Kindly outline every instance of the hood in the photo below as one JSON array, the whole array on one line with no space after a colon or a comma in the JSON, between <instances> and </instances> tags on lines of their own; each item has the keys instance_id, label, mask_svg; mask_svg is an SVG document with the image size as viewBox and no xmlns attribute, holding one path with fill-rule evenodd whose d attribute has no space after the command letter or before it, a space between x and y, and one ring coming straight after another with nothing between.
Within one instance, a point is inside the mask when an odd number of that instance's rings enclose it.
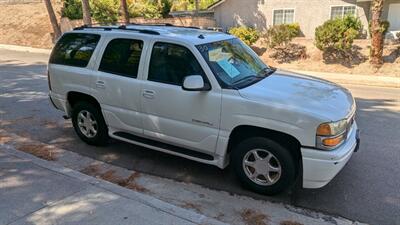
<instances>
[{"instance_id":1,"label":"hood","mask_svg":"<svg viewBox=\"0 0 400 225\"><path fill-rule=\"evenodd\" d=\"M253 101L260 101L265 104L273 106L274 105L286 106L292 110L295 109L302 112L307 112L318 116L325 120L336 121L347 117L352 112L354 104L354 100L350 92L346 89L334 83L324 80L309 76L302 75L291 72L283 71L278 70L268 77L248 87L239 90L240 95L243 97Z\"/></svg>"}]
</instances>

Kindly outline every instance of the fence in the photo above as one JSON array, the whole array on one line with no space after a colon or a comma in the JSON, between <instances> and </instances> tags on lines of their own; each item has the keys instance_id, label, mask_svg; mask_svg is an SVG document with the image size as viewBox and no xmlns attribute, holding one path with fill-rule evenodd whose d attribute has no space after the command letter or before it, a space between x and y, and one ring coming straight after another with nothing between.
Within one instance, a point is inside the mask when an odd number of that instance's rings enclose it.
<instances>
[{"instance_id":1,"label":"fence","mask_svg":"<svg viewBox=\"0 0 400 225\"><path fill-rule=\"evenodd\" d=\"M36 3L40 3L44 1L42 0L0 0L0 4L8 4L12 5L13 4L21 4Z\"/></svg>"},{"instance_id":2,"label":"fence","mask_svg":"<svg viewBox=\"0 0 400 225\"><path fill-rule=\"evenodd\" d=\"M152 19L136 18L131 18L130 21L131 23L150 24L156 24L169 23L174 25L183 26L194 26L202 28L207 28L214 27L216 26L216 22L213 18L209 17L175 17L173 18ZM67 18L61 18L60 23L60 27L62 32L70 31L71 30L75 27L77 27L83 25L83 21L81 20L70 20Z\"/></svg>"}]
</instances>

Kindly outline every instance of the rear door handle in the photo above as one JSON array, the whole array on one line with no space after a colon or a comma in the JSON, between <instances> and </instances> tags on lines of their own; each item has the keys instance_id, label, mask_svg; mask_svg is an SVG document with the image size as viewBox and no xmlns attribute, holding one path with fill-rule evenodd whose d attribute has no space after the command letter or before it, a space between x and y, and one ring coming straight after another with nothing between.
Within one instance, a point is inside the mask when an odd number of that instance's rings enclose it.
<instances>
[{"instance_id":1,"label":"rear door handle","mask_svg":"<svg viewBox=\"0 0 400 225\"><path fill-rule=\"evenodd\" d=\"M143 97L150 99L154 99L155 95L155 91L151 90L143 90L143 94L142 92Z\"/></svg>"},{"instance_id":2,"label":"rear door handle","mask_svg":"<svg viewBox=\"0 0 400 225\"><path fill-rule=\"evenodd\" d=\"M97 81L96 84L96 88L105 89L105 82L100 80L101 81Z\"/></svg>"}]
</instances>

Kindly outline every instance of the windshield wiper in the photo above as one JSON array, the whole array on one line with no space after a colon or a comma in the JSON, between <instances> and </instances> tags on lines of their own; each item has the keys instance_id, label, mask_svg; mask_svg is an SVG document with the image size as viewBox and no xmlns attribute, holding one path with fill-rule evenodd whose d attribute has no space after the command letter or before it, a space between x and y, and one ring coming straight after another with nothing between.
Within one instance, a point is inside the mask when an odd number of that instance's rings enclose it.
<instances>
[{"instance_id":1,"label":"windshield wiper","mask_svg":"<svg viewBox=\"0 0 400 225\"><path fill-rule=\"evenodd\" d=\"M262 78L262 76L250 75L252 76L247 76L235 81L235 82L232 83L232 85L234 85L242 82L247 80L251 78L252 79L258 78Z\"/></svg>"},{"instance_id":2,"label":"windshield wiper","mask_svg":"<svg viewBox=\"0 0 400 225\"><path fill-rule=\"evenodd\" d=\"M265 68L261 70L258 74L258 76L262 76L266 77L274 73L276 70L275 68L267 67L265 67Z\"/></svg>"}]
</instances>

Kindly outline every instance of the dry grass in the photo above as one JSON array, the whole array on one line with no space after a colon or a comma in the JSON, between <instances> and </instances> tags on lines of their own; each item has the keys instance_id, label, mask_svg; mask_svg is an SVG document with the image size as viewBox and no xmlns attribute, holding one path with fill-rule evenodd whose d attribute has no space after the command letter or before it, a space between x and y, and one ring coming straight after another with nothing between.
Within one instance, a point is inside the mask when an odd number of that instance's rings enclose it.
<instances>
[{"instance_id":1,"label":"dry grass","mask_svg":"<svg viewBox=\"0 0 400 225\"><path fill-rule=\"evenodd\" d=\"M49 146L42 144L22 144L17 146L17 149L36 156L37 157L50 161L54 161L57 160L57 155Z\"/></svg>"},{"instance_id":2,"label":"dry grass","mask_svg":"<svg viewBox=\"0 0 400 225\"><path fill-rule=\"evenodd\" d=\"M267 225L269 221L269 216L256 211L251 209L246 209L242 211L240 215L241 215L242 220L248 225Z\"/></svg>"},{"instance_id":3,"label":"dry grass","mask_svg":"<svg viewBox=\"0 0 400 225\"><path fill-rule=\"evenodd\" d=\"M117 175L115 170L108 170L104 172L101 172L101 169L99 165L89 165L89 166L81 170L81 172L87 174L87 175L97 177L107 181L118 185L126 188L140 192L149 192L149 190L137 183L136 180L139 176L140 178L140 173L136 172L132 173L129 177L125 178L121 177L122 176Z\"/></svg>"},{"instance_id":4,"label":"dry grass","mask_svg":"<svg viewBox=\"0 0 400 225\"><path fill-rule=\"evenodd\" d=\"M93 165L90 165L79 171L87 175L96 177L97 176L101 174L101 170L100 166L96 164L91 164Z\"/></svg>"},{"instance_id":5,"label":"dry grass","mask_svg":"<svg viewBox=\"0 0 400 225\"><path fill-rule=\"evenodd\" d=\"M11 137L2 135L0 133L0 144L5 144L11 141Z\"/></svg>"},{"instance_id":6,"label":"dry grass","mask_svg":"<svg viewBox=\"0 0 400 225\"><path fill-rule=\"evenodd\" d=\"M281 220L280 225L302 225L304 224L295 221L285 220L286 221L282 221Z\"/></svg>"},{"instance_id":7,"label":"dry grass","mask_svg":"<svg viewBox=\"0 0 400 225\"><path fill-rule=\"evenodd\" d=\"M48 129L54 129L59 127L57 123L55 121L45 120L40 124L43 126Z\"/></svg>"},{"instance_id":8,"label":"dry grass","mask_svg":"<svg viewBox=\"0 0 400 225\"><path fill-rule=\"evenodd\" d=\"M188 209L193 209L199 213L203 212L201 210L201 205L193 203L188 202L184 202L186 203L179 205L182 207Z\"/></svg>"}]
</instances>

